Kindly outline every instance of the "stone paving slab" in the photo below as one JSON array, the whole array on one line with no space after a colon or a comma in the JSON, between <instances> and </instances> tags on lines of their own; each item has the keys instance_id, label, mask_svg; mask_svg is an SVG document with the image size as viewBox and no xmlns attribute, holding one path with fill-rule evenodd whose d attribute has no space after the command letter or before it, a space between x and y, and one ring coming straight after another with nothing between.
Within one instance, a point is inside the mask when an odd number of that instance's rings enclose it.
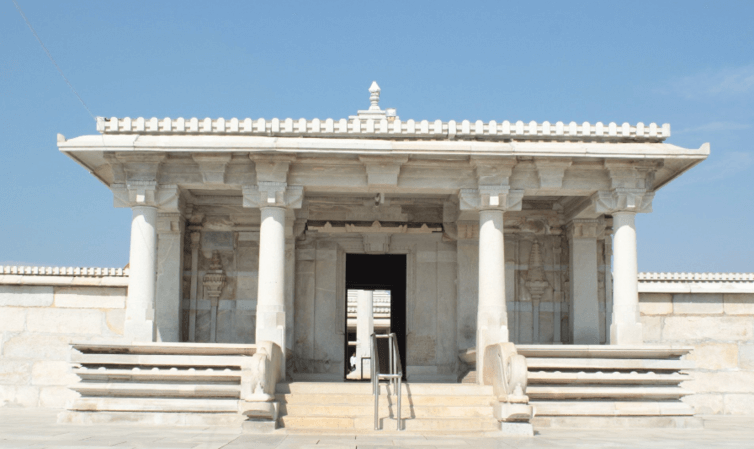
<instances>
[{"instance_id":1,"label":"stone paving slab","mask_svg":"<svg viewBox=\"0 0 754 449\"><path fill-rule=\"evenodd\" d=\"M109 448L128 449L144 448L159 449L383 449L409 448L432 449L459 448L480 449L524 449L529 448L560 449L567 448L590 449L596 448L697 449L717 448L754 449L754 416L705 416L703 429L573 429L552 428L535 429L535 437L484 437L469 435L398 434L394 432L381 435L344 433L330 434L285 434L284 430L272 435L258 435L244 434L240 429L217 427L189 428L185 427L160 427L112 424L92 426L56 424L56 410L0 408L0 449L84 448L89 449Z\"/></svg>"}]
</instances>

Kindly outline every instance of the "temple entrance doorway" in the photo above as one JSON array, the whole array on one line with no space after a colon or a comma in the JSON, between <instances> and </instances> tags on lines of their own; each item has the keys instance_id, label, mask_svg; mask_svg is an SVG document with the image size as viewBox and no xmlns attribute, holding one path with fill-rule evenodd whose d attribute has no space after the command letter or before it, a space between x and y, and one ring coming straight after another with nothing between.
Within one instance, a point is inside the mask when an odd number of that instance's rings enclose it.
<instances>
[{"instance_id":1,"label":"temple entrance doorway","mask_svg":"<svg viewBox=\"0 0 754 449\"><path fill-rule=\"evenodd\" d=\"M402 366L406 367L406 255L384 255L346 254L346 320L344 345L345 357L345 379L354 381L369 380L370 374L371 340L369 336L373 332L377 334L396 333ZM381 362L388 361L388 352L387 339L378 339L378 349Z\"/></svg>"}]
</instances>

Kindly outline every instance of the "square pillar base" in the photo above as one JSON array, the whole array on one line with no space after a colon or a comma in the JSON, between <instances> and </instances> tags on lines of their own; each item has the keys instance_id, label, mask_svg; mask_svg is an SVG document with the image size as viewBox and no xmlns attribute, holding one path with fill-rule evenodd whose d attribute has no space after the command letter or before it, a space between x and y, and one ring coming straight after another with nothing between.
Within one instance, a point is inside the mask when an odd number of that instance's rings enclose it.
<instances>
[{"instance_id":1,"label":"square pillar base","mask_svg":"<svg viewBox=\"0 0 754 449\"><path fill-rule=\"evenodd\" d=\"M610 345L639 345L643 344L642 329L642 323L613 323L610 328Z\"/></svg>"}]
</instances>

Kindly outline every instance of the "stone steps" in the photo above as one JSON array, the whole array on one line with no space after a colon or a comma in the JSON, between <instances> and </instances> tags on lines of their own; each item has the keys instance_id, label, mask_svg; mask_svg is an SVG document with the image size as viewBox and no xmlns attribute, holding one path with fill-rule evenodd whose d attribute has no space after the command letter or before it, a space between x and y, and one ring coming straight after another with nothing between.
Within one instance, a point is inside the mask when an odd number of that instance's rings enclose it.
<instances>
[{"instance_id":1,"label":"stone steps","mask_svg":"<svg viewBox=\"0 0 754 449\"><path fill-rule=\"evenodd\" d=\"M604 401L583 400L579 401L530 401L535 406L538 416L669 416L673 415L680 416L686 416L693 415L693 408L680 401Z\"/></svg>"},{"instance_id":2,"label":"stone steps","mask_svg":"<svg viewBox=\"0 0 754 449\"><path fill-rule=\"evenodd\" d=\"M137 345L74 343L71 358L80 381L68 388L82 395L67 405L68 411L60 415L61 422L87 422L91 423L119 421L141 423L184 425L219 425L240 424L244 419L238 408L241 386L241 365L255 353L255 345L149 343Z\"/></svg>"},{"instance_id":3,"label":"stone steps","mask_svg":"<svg viewBox=\"0 0 754 449\"><path fill-rule=\"evenodd\" d=\"M626 385L641 384L660 385L667 384L676 385L679 383L690 379L690 375L677 373L665 374L658 374L653 372L643 373L607 372L589 372L531 371L530 369L528 376L530 387L540 384L613 384L618 383Z\"/></svg>"},{"instance_id":4,"label":"stone steps","mask_svg":"<svg viewBox=\"0 0 754 449\"><path fill-rule=\"evenodd\" d=\"M371 393L371 383L331 383L293 382L286 384L279 384L277 388L277 399L281 402L279 424L290 431L306 431L311 429L372 431L374 427L374 397ZM462 433L500 430L500 424L492 416L492 388L488 386L453 384L421 384L403 384L401 398L401 421L403 430L420 432L425 431ZM380 384L379 419L381 430L396 430L396 396L386 394L387 384Z\"/></svg>"},{"instance_id":5,"label":"stone steps","mask_svg":"<svg viewBox=\"0 0 754 449\"><path fill-rule=\"evenodd\" d=\"M527 393L536 412L534 424L542 427L567 425L576 427L611 426L631 423L648 427L679 426L695 427L697 423L693 418L693 409L679 399L691 392L679 387L681 383L690 379L688 371L694 368L693 362L681 359L692 349L687 347L640 346L518 345L517 351L526 357L529 370L529 385Z\"/></svg>"},{"instance_id":6,"label":"stone steps","mask_svg":"<svg viewBox=\"0 0 754 449\"><path fill-rule=\"evenodd\" d=\"M181 384L169 383L115 382L104 383L96 382L83 382L69 387L85 396L132 397L158 397L162 398L173 397L216 398L231 398L238 399L240 394L239 384L203 384L187 383Z\"/></svg>"},{"instance_id":7,"label":"stone steps","mask_svg":"<svg viewBox=\"0 0 754 449\"><path fill-rule=\"evenodd\" d=\"M208 400L204 398L200 399L165 398L127 397L122 398L116 397L80 397L68 409L74 411L146 412L171 412L194 413L200 412L211 413L238 413L238 401L234 399L218 399Z\"/></svg>"}]
</instances>

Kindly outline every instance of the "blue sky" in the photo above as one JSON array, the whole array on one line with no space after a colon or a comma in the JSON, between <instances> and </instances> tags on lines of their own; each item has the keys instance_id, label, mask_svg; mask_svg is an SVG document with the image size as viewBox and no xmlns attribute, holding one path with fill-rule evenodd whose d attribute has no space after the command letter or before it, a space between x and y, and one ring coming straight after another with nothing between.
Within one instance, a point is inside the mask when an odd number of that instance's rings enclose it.
<instances>
[{"instance_id":1,"label":"blue sky","mask_svg":"<svg viewBox=\"0 0 754 449\"><path fill-rule=\"evenodd\" d=\"M368 86L376 79L382 88L381 106L396 108L402 119L642 122L671 123L673 132L669 143L693 149L708 141L713 151L709 159L657 193L653 213L638 216L639 271L754 271L754 246L750 227L754 221L754 158L749 137L754 128L754 1L574 2L274 2L73 2L17 0L48 49L96 116L342 118L368 106ZM9 0L0 5L0 264L120 267L128 262L130 210L113 208L111 191L56 149L56 133L71 137L96 133L94 121L67 87Z\"/></svg>"}]
</instances>

